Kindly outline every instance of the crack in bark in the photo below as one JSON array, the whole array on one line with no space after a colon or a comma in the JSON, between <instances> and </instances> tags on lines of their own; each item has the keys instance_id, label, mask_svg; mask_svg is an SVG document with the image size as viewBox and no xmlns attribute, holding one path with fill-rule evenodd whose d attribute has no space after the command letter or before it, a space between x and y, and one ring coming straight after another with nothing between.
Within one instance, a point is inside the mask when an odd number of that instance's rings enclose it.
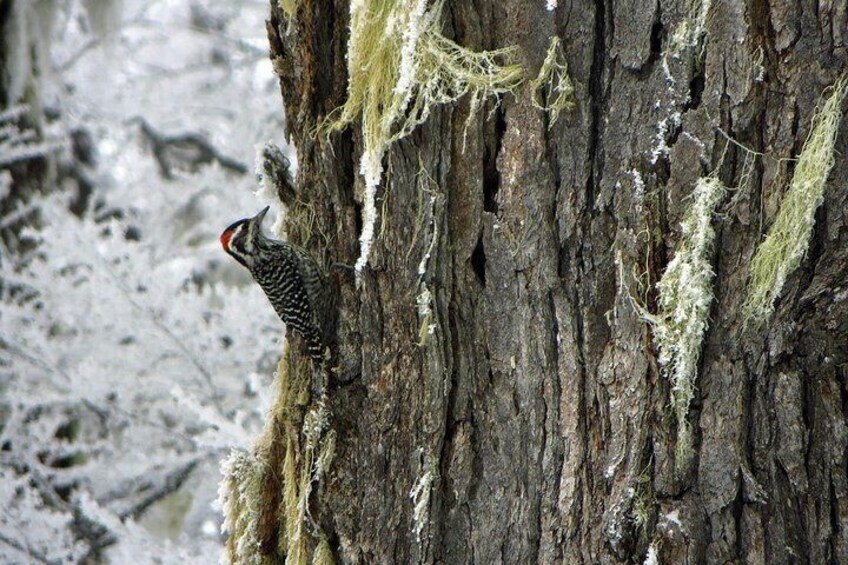
<instances>
[{"instance_id":1,"label":"crack in bark","mask_svg":"<svg viewBox=\"0 0 848 565\"><path fill-rule=\"evenodd\" d=\"M487 142L484 151L483 174L483 183L484 211L497 214L498 210L497 196L500 186L501 177L497 162L503 146L503 141L506 130L505 110L499 106L495 111L494 136L494 143L492 148Z\"/></svg>"},{"instance_id":2,"label":"crack in bark","mask_svg":"<svg viewBox=\"0 0 848 565\"><path fill-rule=\"evenodd\" d=\"M603 75L606 63L606 19L605 6L603 0L595 0L595 12L593 57L590 70L589 93L591 118L589 130L589 140L587 150L589 161L589 173L586 184L586 210L591 214L594 207L596 186L595 174L599 167L598 162L598 153L604 96Z\"/></svg>"},{"instance_id":3,"label":"crack in bark","mask_svg":"<svg viewBox=\"0 0 848 565\"><path fill-rule=\"evenodd\" d=\"M661 1L657 0L655 7L654 20L651 26L649 43L650 49L648 57L640 67L635 69L625 67L626 70L632 72L636 76L638 80L647 80L653 75L656 65L662 55L662 43L665 36L665 27L662 21L662 6Z\"/></svg>"}]
</instances>

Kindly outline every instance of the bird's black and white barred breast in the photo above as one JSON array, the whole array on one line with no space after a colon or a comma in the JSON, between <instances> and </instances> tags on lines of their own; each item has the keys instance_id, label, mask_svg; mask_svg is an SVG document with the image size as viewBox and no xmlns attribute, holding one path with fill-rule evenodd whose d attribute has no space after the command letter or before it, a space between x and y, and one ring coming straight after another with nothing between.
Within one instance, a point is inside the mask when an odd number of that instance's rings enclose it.
<instances>
[{"instance_id":1,"label":"bird's black and white barred breast","mask_svg":"<svg viewBox=\"0 0 848 565\"><path fill-rule=\"evenodd\" d=\"M262 258L254 263L250 270L254 278L266 294L275 310L288 328L300 334L305 340L308 354L315 360L322 360L327 342L327 314L329 310L329 297L328 286L324 273L314 259L302 249L286 242L276 241L269 241L267 247L261 251Z\"/></svg>"}]
</instances>

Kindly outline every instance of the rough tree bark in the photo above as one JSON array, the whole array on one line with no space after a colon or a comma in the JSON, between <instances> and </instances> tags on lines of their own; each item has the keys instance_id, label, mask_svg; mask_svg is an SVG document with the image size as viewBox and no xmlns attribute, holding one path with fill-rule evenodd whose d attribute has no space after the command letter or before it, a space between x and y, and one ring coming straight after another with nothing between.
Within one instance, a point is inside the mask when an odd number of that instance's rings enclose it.
<instances>
[{"instance_id":1,"label":"rough tree bark","mask_svg":"<svg viewBox=\"0 0 848 565\"><path fill-rule=\"evenodd\" d=\"M656 2L564 0L550 13L542 0L447 2L443 34L474 51L519 45L528 78L538 72L552 34L562 38L577 105L548 130L549 115L533 106L527 88L470 118L467 102L438 107L424 125L391 147L378 197L378 236L358 289L353 278L337 272L339 357L358 367L352 380L330 383L328 406L337 446L331 467L310 498L310 511L338 561L356 563L642 563L651 545L662 563L837 563L848 556L848 458L846 453L848 306L846 295L848 179L848 136L843 124L808 253L786 284L767 326L744 330L740 314L751 257L777 212L822 92L848 68L848 12L841 2L667 0ZM358 257L361 132L314 137L315 125L346 100L349 3L317 0L299 3L292 19L272 1L269 35L292 141L298 148L298 202L290 205L289 236L327 259L352 265ZM695 441L692 464L674 465L676 429L668 381L660 374L651 330L630 297L655 310L655 285L676 250L683 213L697 179L714 171L730 190L715 221L714 298L690 415ZM432 294L432 332L422 331L417 302L423 281ZM283 551L266 542L265 554ZM424 276L418 267L429 251Z\"/></svg>"}]
</instances>

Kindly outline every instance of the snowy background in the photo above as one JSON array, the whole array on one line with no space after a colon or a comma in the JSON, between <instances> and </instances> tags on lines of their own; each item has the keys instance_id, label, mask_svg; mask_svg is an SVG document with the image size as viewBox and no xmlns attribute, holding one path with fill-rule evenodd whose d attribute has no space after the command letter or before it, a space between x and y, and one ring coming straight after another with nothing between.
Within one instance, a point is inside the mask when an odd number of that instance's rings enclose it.
<instances>
[{"instance_id":1,"label":"snowy background","mask_svg":"<svg viewBox=\"0 0 848 565\"><path fill-rule=\"evenodd\" d=\"M248 273L222 252L217 235L232 221L256 213L265 203L255 195L254 157L267 140L283 145L282 102L267 54L266 1L164 0L59 0L17 3L37 24L16 31L36 35L51 63L35 98L51 117L37 144L15 124L28 107L17 107L0 114L0 197L6 204L0 227L18 226L25 245L0 250L0 563L73 563L98 554L111 563L216 563L221 553L220 512L215 506L220 460L233 448L247 449L260 428L272 394L271 381L280 350L281 324ZM77 179L46 189L41 196L15 200L6 166L44 152L74 163ZM10 63L12 78L29 73L26 53Z\"/></svg>"}]
</instances>

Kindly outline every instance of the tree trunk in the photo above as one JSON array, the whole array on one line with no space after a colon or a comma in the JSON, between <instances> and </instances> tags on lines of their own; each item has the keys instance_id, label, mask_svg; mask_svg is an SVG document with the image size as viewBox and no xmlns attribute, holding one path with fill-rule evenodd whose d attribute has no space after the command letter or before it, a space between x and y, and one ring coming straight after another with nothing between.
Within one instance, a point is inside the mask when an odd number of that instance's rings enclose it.
<instances>
[{"instance_id":1,"label":"tree trunk","mask_svg":"<svg viewBox=\"0 0 848 565\"><path fill-rule=\"evenodd\" d=\"M10 217L36 194L48 190L57 183L57 160L53 154L57 147L47 148L40 144L45 138L45 110L42 105L43 77L51 72L49 47L56 7L52 2L26 2L18 0L0 0L0 131L0 208L0 217ZM19 233L25 219L33 214L19 214L18 218L5 222L0 227L0 242L11 251L22 251ZM16 153L21 155L13 159L6 156Z\"/></svg>"},{"instance_id":2,"label":"tree trunk","mask_svg":"<svg viewBox=\"0 0 848 565\"><path fill-rule=\"evenodd\" d=\"M329 551L342 563L626 563L657 556L660 563L836 563L848 556L848 480L846 452L848 307L846 296L848 167L836 166L828 178L805 258L788 278L766 324L746 324L742 314L752 256L777 215L820 98L848 67L848 14L843 3L746 1L568 2L548 12L543 0L449 2L440 27L445 36L474 51L517 45L528 79L537 76L553 34L562 39L576 102L556 120L533 104L528 80L517 93L471 114L467 100L436 107L425 123L389 148L377 197L377 236L359 283L342 271L333 276L338 305L338 363L353 377L332 379L325 404L336 445L331 465L306 494L314 525L304 556ZM346 100L349 4L318 0L298 3L287 15L274 0L268 32L292 140L299 150L298 199L289 202L288 237L328 260L353 265L359 254L363 179L358 173L363 140L359 127L331 136L315 135L315 127ZM656 285L681 242L681 224L697 180L712 174L729 188L714 217L713 296L689 413L694 455L682 460L671 385L659 363L655 336L645 314L658 310ZM277 414L284 431L256 454L281 470L287 446L304 462L303 421L318 401L302 396L297 409ZM293 550L280 512L288 485L282 472L265 482L265 555L271 559ZM844 165L848 139L843 126L836 145L837 165Z\"/></svg>"}]
</instances>

